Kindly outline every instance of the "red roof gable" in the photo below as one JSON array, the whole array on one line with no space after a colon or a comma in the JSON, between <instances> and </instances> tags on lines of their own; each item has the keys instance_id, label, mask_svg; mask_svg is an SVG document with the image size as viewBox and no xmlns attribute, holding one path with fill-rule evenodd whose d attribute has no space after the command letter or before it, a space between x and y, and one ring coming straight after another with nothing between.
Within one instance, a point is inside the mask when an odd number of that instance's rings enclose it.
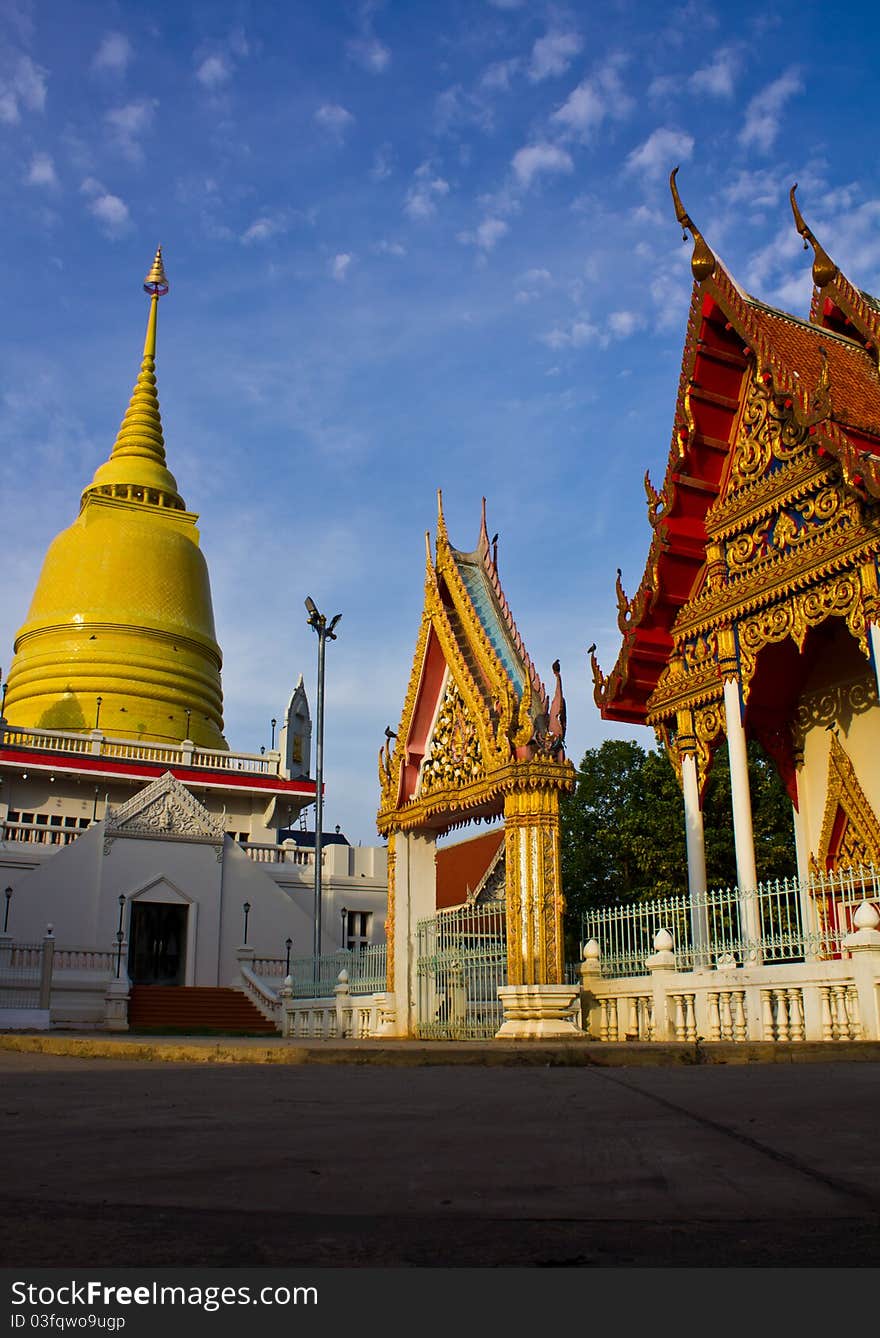
<instances>
[{"instance_id":1,"label":"red roof gable","mask_svg":"<svg viewBox=\"0 0 880 1338\"><path fill-rule=\"evenodd\" d=\"M595 698L604 718L644 724L650 699L673 648L671 629L680 607L697 593L705 571L705 515L718 494L732 449L746 377L756 370L777 392L789 395L805 422L812 422L817 453L837 459L845 483L859 493L880 497L880 386L875 345L863 336L880 323L880 314L836 269L832 288L843 304L856 313L861 340L771 308L745 294L708 249L688 217L678 217L697 239L695 281L685 343L670 453L662 490L656 491L646 476L650 520L654 530L642 581L634 597L628 600L618 579L618 624L624 641L613 671L605 678L593 655Z\"/></svg>"},{"instance_id":2,"label":"red roof gable","mask_svg":"<svg viewBox=\"0 0 880 1338\"><path fill-rule=\"evenodd\" d=\"M436 883L437 891L436 904L438 909L461 905L466 902L469 893L473 893L481 884L494 863L504 841L504 828L499 828L479 835L464 841L438 848L436 854Z\"/></svg>"}]
</instances>

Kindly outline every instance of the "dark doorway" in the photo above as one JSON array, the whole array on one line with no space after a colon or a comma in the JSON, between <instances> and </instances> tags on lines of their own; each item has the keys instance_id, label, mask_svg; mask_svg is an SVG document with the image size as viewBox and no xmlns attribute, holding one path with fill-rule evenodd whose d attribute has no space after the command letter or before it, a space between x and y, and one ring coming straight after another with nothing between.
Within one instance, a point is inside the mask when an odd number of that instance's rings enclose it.
<instances>
[{"instance_id":1,"label":"dark doorway","mask_svg":"<svg viewBox=\"0 0 880 1338\"><path fill-rule=\"evenodd\" d=\"M187 906L134 901L131 906L129 963L129 976L133 984L178 986L184 984Z\"/></svg>"}]
</instances>

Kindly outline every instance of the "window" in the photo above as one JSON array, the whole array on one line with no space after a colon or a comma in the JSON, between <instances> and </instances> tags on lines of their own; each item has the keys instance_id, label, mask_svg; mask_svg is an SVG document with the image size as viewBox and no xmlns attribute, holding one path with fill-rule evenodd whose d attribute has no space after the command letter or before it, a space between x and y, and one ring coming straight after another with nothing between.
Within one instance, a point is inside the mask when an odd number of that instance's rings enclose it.
<instances>
[{"instance_id":1,"label":"window","mask_svg":"<svg viewBox=\"0 0 880 1338\"><path fill-rule=\"evenodd\" d=\"M372 913L363 911L349 911L347 917L347 927L346 948L355 953L366 947L369 942Z\"/></svg>"}]
</instances>

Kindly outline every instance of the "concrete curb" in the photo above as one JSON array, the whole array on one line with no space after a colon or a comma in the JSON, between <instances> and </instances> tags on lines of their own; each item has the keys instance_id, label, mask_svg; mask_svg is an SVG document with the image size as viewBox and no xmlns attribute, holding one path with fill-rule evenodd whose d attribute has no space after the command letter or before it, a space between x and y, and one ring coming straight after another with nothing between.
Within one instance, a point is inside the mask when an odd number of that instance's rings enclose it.
<instances>
[{"instance_id":1,"label":"concrete curb","mask_svg":"<svg viewBox=\"0 0 880 1338\"><path fill-rule=\"evenodd\" d=\"M880 1042L712 1043L623 1043L575 1041L552 1044L537 1042L448 1042L392 1041L290 1042L208 1037L137 1039L127 1036L0 1033L0 1051L148 1063L301 1065L310 1064L336 1064L417 1067L442 1065L499 1067L630 1067L857 1062L880 1062Z\"/></svg>"}]
</instances>

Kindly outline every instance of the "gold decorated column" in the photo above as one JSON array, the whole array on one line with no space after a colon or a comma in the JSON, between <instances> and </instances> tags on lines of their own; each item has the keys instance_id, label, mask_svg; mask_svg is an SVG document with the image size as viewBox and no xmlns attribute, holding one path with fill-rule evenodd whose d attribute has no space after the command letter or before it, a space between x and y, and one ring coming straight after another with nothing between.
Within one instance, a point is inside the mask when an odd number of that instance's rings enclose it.
<instances>
[{"instance_id":1,"label":"gold decorated column","mask_svg":"<svg viewBox=\"0 0 880 1338\"><path fill-rule=\"evenodd\" d=\"M508 980L509 985L563 984L564 964L562 919L564 906L561 882L560 855L559 789L549 788L516 789L505 794L506 886Z\"/></svg>"}]
</instances>

